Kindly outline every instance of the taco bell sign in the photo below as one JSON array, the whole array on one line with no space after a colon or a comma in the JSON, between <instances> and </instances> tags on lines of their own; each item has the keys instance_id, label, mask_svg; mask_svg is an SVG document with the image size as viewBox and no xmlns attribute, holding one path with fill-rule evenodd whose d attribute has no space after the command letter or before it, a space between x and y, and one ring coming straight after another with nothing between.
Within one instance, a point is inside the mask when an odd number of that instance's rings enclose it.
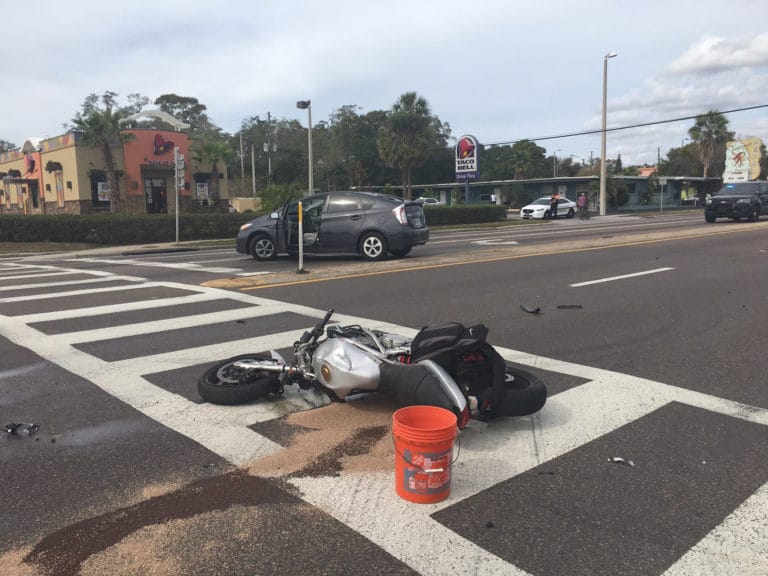
<instances>
[{"instance_id":1,"label":"taco bell sign","mask_svg":"<svg viewBox=\"0 0 768 576\"><path fill-rule=\"evenodd\" d=\"M455 168L457 181L465 181L477 179L479 172L478 144L476 138L469 135L464 135L459 139L455 148Z\"/></svg>"}]
</instances>

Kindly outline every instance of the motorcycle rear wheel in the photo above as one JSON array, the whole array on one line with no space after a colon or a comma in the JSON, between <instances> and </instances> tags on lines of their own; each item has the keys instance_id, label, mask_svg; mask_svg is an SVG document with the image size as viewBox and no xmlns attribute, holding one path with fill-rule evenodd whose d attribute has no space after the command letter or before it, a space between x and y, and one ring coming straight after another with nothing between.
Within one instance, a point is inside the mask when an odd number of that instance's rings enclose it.
<instances>
[{"instance_id":1,"label":"motorcycle rear wheel","mask_svg":"<svg viewBox=\"0 0 768 576\"><path fill-rule=\"evenodd\" d=\"M505 379L505 394L500 406L493 409L493 415L502 417L525 416L537 412L546 404L547 392L545 384L534 375L530 373L507 365ZM490 393L491 387L485 389L484 393Z\"/></svg>"},{"instance_id":2,"label":"motorcycle rear wheel","mask_svg":"<svg viewBox=\"0 0 768 576\"><path fill-rule=\"evenodd\" d=\"M262 372L255 370L245 370L234 366L233 362L247 359L263 361L271 359L268 355L246 354L233 357L215 364L208 368L198 382L198 392L205 401L215 404L226 405L237 405L265 398L271 394L278 394L282 391L279 379L274 373Z\"/></svg>"}]
</instances>

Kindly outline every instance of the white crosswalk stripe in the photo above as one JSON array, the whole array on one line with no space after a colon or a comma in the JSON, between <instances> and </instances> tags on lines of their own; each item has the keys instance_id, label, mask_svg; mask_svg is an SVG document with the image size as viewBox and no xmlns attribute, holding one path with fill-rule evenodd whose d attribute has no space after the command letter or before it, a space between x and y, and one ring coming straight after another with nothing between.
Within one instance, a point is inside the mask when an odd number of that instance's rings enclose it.
<instances>
[{"instance_id":1,"label":"white crosswalk stripe","mask_svg":"<svg viewBox=\"0 0 768 576\"><path fill-rule=\"evenodd\" d=\"M435 504L414 506L395 495L391 473L345 473L333 478L302 477L288 480L300 490L302 497L363 535L422 574L435 576L449 573L523 575L527 573L436 522L430 515L610 433L674 401L768 427L768 410L646 379L498 347L506 361L584 379L584 383L551 397L542 411L530 417L498 420L491 425L476 423L461 433L462 465L453 469L451 499ZM148 382L147 375L201 364L201 360L222 358L250 352L289 347L304 330L292 330L230 342L216 343L108 362L73 347L77 344L151 334L172 329L200 329L211 323L289 313L320 319L326 311L213 288L162 282L143 282L141 278L77 271L101 281L123 281L126 285L31 296L0 299L0 303L28 302L36 299L111 292L150 286L187 290L188 296L70 310L2 317L0 335L89 381L140 412L200 444L237 466L283 449L247 426L280 417L288 412L325 404L327 399L315 393L289 390L281 402L228 406L200 405ZM768 565L768 531L764 530L768 496L766 483L664 573L669 576L724 573L757 574ZM165 306L228 299L246 303L249 307L46 336L29 325L33 323L104 315L124 311L150 310ZM334 320L415 336L416 329L367 318L336 314ZM430 547L392 527L406 524L411 534L429 534ZM0 271L27 268L0 262ZM18 289L1 285L8 277L0 275L0 290ZM48 286L72 285L53 281Z\"/></svg>"}]
</instances>

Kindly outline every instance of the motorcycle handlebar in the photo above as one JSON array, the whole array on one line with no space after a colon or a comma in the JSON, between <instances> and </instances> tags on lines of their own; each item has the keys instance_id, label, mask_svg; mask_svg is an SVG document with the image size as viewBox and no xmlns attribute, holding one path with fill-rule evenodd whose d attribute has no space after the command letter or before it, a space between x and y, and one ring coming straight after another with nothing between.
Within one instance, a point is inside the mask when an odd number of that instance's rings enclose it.
<instances>
[{"instance_id":1,"label":"motorcycle handlebar","mask_svg":"<svg viewBox=\"0 0 768 576\"><path fill-rule=\"evenodd\" d=\"M327 323L333 314L335 309L329 309L321 321L309 332L304 332L298 344L305 344L311 341L311 340L319 338L323 333L324 328Z\"/></svg>"}]
</instances>

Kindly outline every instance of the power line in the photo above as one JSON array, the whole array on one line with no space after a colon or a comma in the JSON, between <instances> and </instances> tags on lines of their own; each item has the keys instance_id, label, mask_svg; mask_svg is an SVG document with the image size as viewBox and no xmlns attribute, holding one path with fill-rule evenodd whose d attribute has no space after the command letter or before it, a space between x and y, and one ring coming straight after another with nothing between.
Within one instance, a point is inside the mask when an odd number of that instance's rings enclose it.
<instances>
[{"instance_id":1,"label":"power line","mask_svg":"<svg viewBox=\"0 0 768 576\"><path fill-rule=\"evenodd\" d=\"M509 141L490 143L483 143L484 146L494 146L512 144L519 142L523 140L534 141L549 140L570 137L585 135L598 134L603 131L600 129L576 132L535 138L525 138ZM694 119L707 114L705 113L671 119L636 124L611 128L607 128L605 132L611 132L636 128L677 122ZM725 114L753 110L768 107L768 104L754 106L723 111L714 111L721 114Z\"/></svg>"}]
</instances>

